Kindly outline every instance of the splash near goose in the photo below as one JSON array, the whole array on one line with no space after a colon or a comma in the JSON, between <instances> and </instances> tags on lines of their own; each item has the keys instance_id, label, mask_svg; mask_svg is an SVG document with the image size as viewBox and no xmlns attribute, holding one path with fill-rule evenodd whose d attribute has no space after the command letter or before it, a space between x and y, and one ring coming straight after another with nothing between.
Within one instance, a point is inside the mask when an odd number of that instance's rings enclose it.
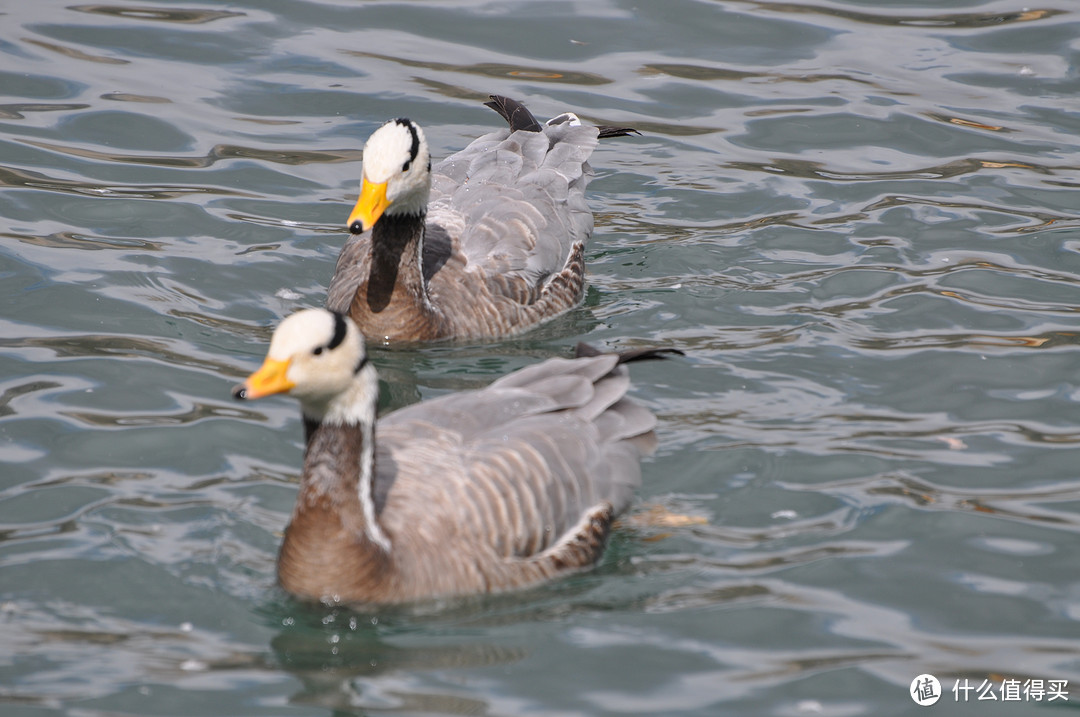
<instances>
[{"instance_id":1,"label":"splash near goose","mask_svg":"<svg viewBox=\"0 0 1080 717\"><path fill-rule=\"evenodd\" d=\"M349 317L321 309L307 309L285 319L274 334L263 366L232 392L240 400L287 392L300 400L307 437L299 496L278 557L278 578L282 588L299 597L334 602L386 604L519 589L587 568L600 559L614 517L628 507L641 476L639 458L653 450L655 416L625 396L629 383L626 361L655 357L664 350L615 355L580 347L578 359L553 358L504 376L484 389L451 394L400 409L375 422L378 387L376 370L367 360L362 334Z\"/></svg>"},{"instance_id":2,"label":"splash near goose","mask_svg":"<svg viewBox=\"0 0 1080 717\"><path fill-rule=\"evenodd\" d=\"M564 313L581 301L585 290L584 246L593 229L593 218L583 195L592 171L587 162L599 139L637 133L631 128L585 126L570 112L540 124L522 103L494 95L487 104L506 119L510 127L480 137L463 150L432 166L424 131L408 118L390 120L372 134L364 148L360 196L347 222L352 235L343 248L328 290L327 309L349 314L369 340L392 344L443 339L474 340L514 335Z\"/></svg>"}]
</instances>

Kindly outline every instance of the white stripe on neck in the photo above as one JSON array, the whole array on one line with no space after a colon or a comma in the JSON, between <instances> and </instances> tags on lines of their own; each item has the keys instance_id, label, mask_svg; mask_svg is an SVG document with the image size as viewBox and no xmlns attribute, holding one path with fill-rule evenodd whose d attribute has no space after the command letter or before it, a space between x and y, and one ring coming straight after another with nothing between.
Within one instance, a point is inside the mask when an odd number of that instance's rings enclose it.
<instances>
[{"instance_id":1,"label":"white stripe on neck","mask_svg":"<svg viewBox=\"0 0 1080 717\"><path fill-rule=\"evenodd\" d=\"M374 474L374 421L363 425L363 445L361 455L360 478L358 487L359 497L363 509L365 530L369 538L387 552L391 549L390 541L379 525L376 514L375 507L373 478Z\"/></svg>"}]
</instances>

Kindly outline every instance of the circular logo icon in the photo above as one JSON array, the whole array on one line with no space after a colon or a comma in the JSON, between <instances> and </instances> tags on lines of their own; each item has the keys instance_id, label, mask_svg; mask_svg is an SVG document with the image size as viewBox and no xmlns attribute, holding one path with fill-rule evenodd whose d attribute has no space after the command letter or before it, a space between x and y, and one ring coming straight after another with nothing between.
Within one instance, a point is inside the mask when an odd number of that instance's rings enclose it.
<instances>
[{"instance_id":1,"label":"circular logo icon","mask_svg":"<svg viewBox=\"0 0 1080 717\"><path fill-rule=\"evenodd\" d=\"M921 706L929 706L934 704L941 698L941 686L939 680L933 675L928 673L919 675L912 680L910 687L910 693L914 701Z\"/></svg>"}]
</instances>

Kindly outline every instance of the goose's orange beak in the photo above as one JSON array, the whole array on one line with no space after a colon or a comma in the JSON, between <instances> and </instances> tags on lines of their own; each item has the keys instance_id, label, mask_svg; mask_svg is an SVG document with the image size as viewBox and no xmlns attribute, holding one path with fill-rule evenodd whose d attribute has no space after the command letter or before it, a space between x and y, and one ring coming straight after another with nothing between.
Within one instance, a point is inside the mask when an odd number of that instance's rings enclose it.
<instances>
[{"instance_id":1,"label":"goose's orange beak","mask_svg":"<svg viewBox=\"0 0 1080 717\"><path fill-rule=\"evenodd\" d=\"M365 177L362 181L361 193L349 217L347 225L351 233L358 234L371 228L391 203L387 198L387 186L385 182L376 184L368 181Z\"/></svg>"},{"instance_id":2,"label":"goose's orange beak","mask_svg":"<svg viewBox=\"0 0 1080 717\"><path fill-rule=\"evenodd\" d=\"M258 399L266 396L290 391L295 385L286 376L290 364L290 360L278 360L267 358L259 369L233 390L233 397L240 400Z\"/></svg>"}]
</instances>

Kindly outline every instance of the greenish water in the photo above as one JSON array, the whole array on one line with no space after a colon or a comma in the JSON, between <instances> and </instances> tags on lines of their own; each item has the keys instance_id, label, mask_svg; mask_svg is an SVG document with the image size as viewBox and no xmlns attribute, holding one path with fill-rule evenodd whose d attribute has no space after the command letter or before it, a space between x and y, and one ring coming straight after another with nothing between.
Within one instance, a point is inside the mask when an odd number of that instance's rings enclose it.
<instances>
[{"instance_id":1,"label":"greenish water","mask_svg":"<svg viewBox=\"0 0 1080 717\"><path fill-rule=\"evenodd\" d=\"M0 3L0 714L6 715L760 715L1038 714L1080 702L1080 467L1077 351L1080 302L1080 40L1075 3L949 2L347 2L343 1L68 4L48 1ZM644 136L603 143L589 195L598 226L587 252L591 286L585 306L527 336L493 344L375 352L386 410L487 381L584 340L611 348L660 343L685 349L686 359L634 366L634 395L660 415L660 450L647 464L636 516L662 506L702 522L667 528L623 526L598 570L535 591L420 610L357 613L296 605L273 587L274 555L294 500L301 450L298 410L286 399L236 405L227 391L260 361L273 324L296 309L322 303L358 183L362 141L387 118L405 115L421 123L438 157L502 122L480 102L494 92L526 100L539 117L572 109L591 122L638 126ZM956 701L957 680L1000 689L1010 680L1069 680L1069 700ZM945 693L935 708L918 708L907 691L919 673L936 674Z\"/></svg>"}]
</instances>

